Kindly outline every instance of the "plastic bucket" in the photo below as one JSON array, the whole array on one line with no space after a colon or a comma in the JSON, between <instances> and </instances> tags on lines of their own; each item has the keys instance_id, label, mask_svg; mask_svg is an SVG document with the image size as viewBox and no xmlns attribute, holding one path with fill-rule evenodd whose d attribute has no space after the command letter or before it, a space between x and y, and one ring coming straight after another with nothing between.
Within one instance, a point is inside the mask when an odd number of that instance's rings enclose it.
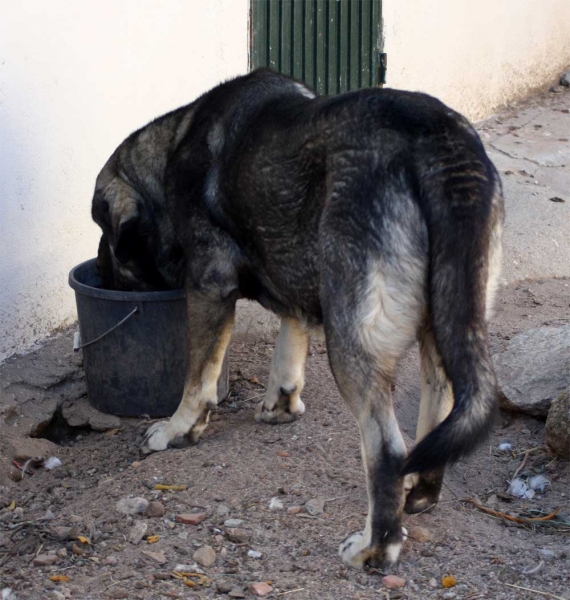
<instances>
[{"instance_id":1,"label":"plastic bucket","mask_svg":"<svg viewBox=\"0 0 570 600\"><path fill-rule=\"evenodd\" d=\"M69 274L69 284L75 291L82 351L89 401L98 410L120 416L138 417L145 415L155 418L173 415L182 397L188 356L186 304L183 290L152 292L128 292L103 289L96 273L95 258L77 265ZM226 354L218 384L218 400L225 399L229 390L228 362Z\"/></svg>"}]
</instances>

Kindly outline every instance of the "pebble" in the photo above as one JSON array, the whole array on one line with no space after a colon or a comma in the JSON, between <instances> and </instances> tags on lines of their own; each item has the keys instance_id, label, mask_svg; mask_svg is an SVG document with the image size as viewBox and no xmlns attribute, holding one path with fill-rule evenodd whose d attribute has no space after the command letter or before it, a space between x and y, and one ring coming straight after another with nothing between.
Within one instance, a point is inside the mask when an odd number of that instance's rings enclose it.
<instances>
[{"instance_id":1,"label":"pebble","mask_svg":"<svg viewBox=\"0 0 570 600\"><path fill-rule=\"evenodd\" d=\"M315 516L324 512L325 500L322 498L316 498L309 501L305 505L305 509L308 514L312 516Z\"/></svg>"},{"instance_id":2,"label":"pebble","mask_svg":"<svg viewBox=\"0 0 570 600\"><path fill-rule=\"evenodd\" d=\"M546 548L536 550L541 557L542 558L546 560L552 560L556 558L556 554L551 550Z\"/></svg>"},{"instance_id":3,"label":"pebble","mask_svg":"<svg viewBox=\"0 0 570 600\"><path fill-rule=\"evenodd\" d=\"M139 497L131 498L123 498L117 502L116 506L116 510L120 513L126 515L130 515L143 514L147 510L149 503L146 499Z\"/></svg>"},{"instance_id":4,"label":"pebble","mask_svg":"<svg viewBox=\"0 0 570 600\"><path fill-rule=\"evenodd\" d=\"M245 598L246 596L245 592L242 588L236 587L232 589L231 589L228 595L233 598Z\"/></svg>"},{"instance_id":5,"label":"pebble","mask_svg":"<svg viewBox=\"0 0 570 600\"><path fill-rule=\"evenodd\" d=\"M217 515L221 517L223 517L229 514L230 510L226 505L220 504L217 509Z\"/></svg>"},{"instance_id":6,"label":"pebble","mask_svg":"<svg viewBox=\"0 0 570 600\"><path fill-rule=\"evenodd\" d=\"M409 530L409 536L414 540L421 543L427 542L431 540L431 534L427 528L417 526L419 527L414 527Z\"/></svg>"},{"instance_id":7,"label":"pebble","mask_svg":"<svg viewBox=\"0 0 570 600\"><path fill-rule=\"evenodd\" d=\"M429 581L429 583L430 587L435 588L439 587L438 586L437 580L435 578L431 578Z\"/></svg>"},{"instance_id":8,"label":"pebble","mask_svg":"<svg viewBox=\"0 0 570 600\"><path fill-rule=\"evenodd\" d=\"M220 593L226 594L230 592L233 588L233 584L229 582L223 581L219 581L221 582L217 582L216 587L217 591Z\"/></svg>"},{"instance_id":9,"label":"pebble","mask_svg":"<svg viewBox=\"0 0 570 600\"><path fill-rule=\"evenodd\" d=\"M59 559L57 555L40 554L34 558L33 563L36 566L49 566L55 564Z\"/></svg>"},{"instance_id":10,"label":"pebble","mask_svg":"<svg viewBox=\"0 0 570 600\"><path fill-rule=\"evenodd\" d=\"M109 566L113 566L118 564L118 558L114 556L111 555L102 560L102 564L105 565Z\"/></svg>"},{"instance_id":11,"label":"pebble","mask_svg":"<svg viewBox=\"0 0 570 600\"><path fill-rule=\"evenodd\" d=\"M236 528L228 528L226 531L227 537L230 541L237 544L246 543L248 540L248 536L246 532L242 529Z\"/></svg>"},{"instance_id":12,"label":"pebble","mask_svg":"<svg viewBox=\"0 0 570 600\"><path fill-rule=\"evenodd\" d=\"M148 557L160 564L162 564L166 563L166 558L163 550L159 551L155 551L157 552L149 551L144 551L141 553Z\"/></svg>"},{"instance_id":13,"label":"pebble","mask_svg":"<svg viewBox=\"0 0 570 600\"><path fill-rule=\"evenodd\" d=\"M298 514L302 512L302 507L300 506L292 506L287 509L287 513L290 514Z\"/></svg>"},{"instance_id":14,"label":"pebble","mask_svg":"<svg viewBox=\"0 0 570 600\"><path fill-rule=\"evenodd\" d=\"M250 550L248 551L248 555L251 559L252 558L258 559L262 557L262 553L258 551L254 550Z\"/></svg>"},{"instance_id":15,"label":"pebble","mask_svg":"<svg viewBox=\"0 0 570 600\"><path fill-rule=\"evenodd\" d=\"M192 525L197 525L206 519L207 515L204 513L186 513L182 514L176 515L176 522L181 523Z\"/></svg>"},{"instance_id":16,"label":"pebble","mask_svg":"<svg viewBox=\"0 0 570 600\"><path fill-rule=\"evenodd\" d=\"M140 543L146 533L148 528L147 524L143 521L136 521L132 526L129 531L128 538L129 542L136 545Z\"/></svg>"},{"instance_id":17,"label":"pebble","mask_svg":"<svg viewBox=\"0 0 570 600\"><path fill-rule=\"evenodd\" d=\"M402 578L395 575L387 575L382 578L383 585L389 589L398 589L404 587L406 583L406 580Z\"/></svg>"},{"instance_id":18,"label":"pebble","mask_svg":"<svg viewBox=\"0 0 570 600\"><path fill-rule=\"evenodd\" d=\"M151 501L146 509L145 516L152 518L164 516L165 512L165 505L158 501Z\"/></svg>"},{"instance_id":19,"label":"pebble","mask_svg":"<svg viewBox=\"0 0 570 600\"><path fill-rule=\"evenodd\" d=\"M197 564L196 563L188 564L183 564L179 563L181 564L177 564L173 570L179 572L196 572L202 574L203 574L203 570L199 568Z\"/></svg>"},{"instance_id":20,"label":"pebble","mask_svg":"<svg viewBox=\"0 0 570 600\"><path fill-rule=\"evenodd\" d=\"M135 468L135 469L139 467L142 463L139 461L135 461L131 463L131 467Z\"/></svg>"},{"instance_id":21,"label":"pebble","mask_svg":"<svg viewBox=\"0 0 570 600\"><path fill-rule=\"evenodd\" d=\"M213 548L208 545L204 545L194 552L192 557L195 562L202 566L207 568L213 566L216 561L216 554Z\"/></svg>"},{"instance_id":22,"label":"pebble","mask_svg":"<svg viewBox=\"0 0 570 600\"><path fill-rule=\"evenodd\" d=\"M77 555L78 556L82 556L84 553L83 549L80 546L75 543L73 543L71 550L73 554Z\"/></svg>"},{"instance_id":23,"label":"pebble","mask_svg":"<svg viewBox=\"0 0 570 600\"><path fill-rule=\"evenodd\" d=\"M228 520L224 521L224 526L227 527L233 528L238 527L244 523L244 521L240 519L226 519Z\"/></svg>"},{"instance_id":24,"label":"pebble","mask_svg":"<svg viewBox=\"0 0 570 600\"><path fill-rule=\"evenodd\" d=\"M257 582L249 584L248 588L251 593L257 596L264 596L272 592L273 590L272 586L264 582Z\"/></svg>"},{"instance_id":25,"label":"pebble","mask_svg":"<svg viewBox=\"0 0 570 600\"><path fill-rule=\"evenodd\" d=\"M68 554L66 548L60 548L56 553L59 558L66 558Z\"/></svg>"}]
</instances>

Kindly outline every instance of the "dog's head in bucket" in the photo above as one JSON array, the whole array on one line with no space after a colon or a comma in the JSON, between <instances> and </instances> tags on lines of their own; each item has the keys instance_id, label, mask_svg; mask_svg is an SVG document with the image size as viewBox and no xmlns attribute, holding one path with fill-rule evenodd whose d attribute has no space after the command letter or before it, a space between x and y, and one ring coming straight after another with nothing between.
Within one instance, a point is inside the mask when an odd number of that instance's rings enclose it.
<instances>
[{"instance_id":1,"label":"dog's head in bucket","mask_svg":"<svg viewBox=\"0 0 570 600\"><path fill-rule=\"evenodd\" d=\"M163 209L164 197L161 187L157 182L161 165L154 158L157 153L152 147L151 140L139 139L138 131L123 142L104 166L97 179L92 205L92 217L102 230L97 259L97 271L104 288L129 291L153 291L183 288L184 256L181 247L176 243L173 225Z\"/></svg>"}]
</instances>

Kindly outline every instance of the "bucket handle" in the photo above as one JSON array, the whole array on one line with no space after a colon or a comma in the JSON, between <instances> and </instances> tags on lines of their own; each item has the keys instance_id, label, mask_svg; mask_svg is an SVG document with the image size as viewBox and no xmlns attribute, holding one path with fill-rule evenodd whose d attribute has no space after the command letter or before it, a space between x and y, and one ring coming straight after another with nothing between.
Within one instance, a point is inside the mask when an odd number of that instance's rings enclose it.
<instances>
[{"instance_id":1,"label":"bucket handle","mask_svg":"<svg viewBox=\"0 0 570 600\"><path fill-rule=\"evenodd\" d=\"M79 332L76 333L74 337L74 345L73 349L75 353L76 352L83 348L93 344L99 341L123 324L132 316L139 311L139 307L135 306L133 310L128 314L120 321L101 335L94 339L81 345L81 340Z\"/></svg>"}]
</instances>

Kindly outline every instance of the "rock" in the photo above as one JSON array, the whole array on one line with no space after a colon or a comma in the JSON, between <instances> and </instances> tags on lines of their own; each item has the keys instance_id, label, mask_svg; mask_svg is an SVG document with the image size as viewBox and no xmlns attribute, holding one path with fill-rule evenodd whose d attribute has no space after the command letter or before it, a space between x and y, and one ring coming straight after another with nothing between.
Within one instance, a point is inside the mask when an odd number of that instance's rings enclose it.
<instances>
[{"instance_id":1,"label":"rock","mask_svg":"<svg viewBox=\"0 0 570 600\"><path fill-rule=\"evenodd\" d=\"M159 551L143 551L142 554L150 558L159 564L163 564L166 563L166 558L163 550Z\"/></svg>"},{"instance_id":2,"label":"rock","mask_svg":"<svg viewBox=\"0 0 570 600\"><path fill-rule=\"evenodd\" d=\"M559 395L552 403L547 417L545 433L546 435L546 443L552 452L561 458L566 459L570 459L570 385L566 390Z\"/></svg>"},{"instance_id":3,"label":"rock","mask_svg":"<svg viewBox=\"0 0 570 600\"><path fill-rule=\"evenodd\" d=\"M114 556L109 556L104 559L103 558L102 564L108 566L114 566L118 564L118 558Z\"/></svg>"},{"instance_id":4,"label":"rock","mask_svg":"<svg viewBox=\"0 0 570 600\"><path fill-rule=\"evenodd\" d=\"M395 575L388 575L383 577L382 576L382 581L383 585L389 589L398 589L404 587L406 583L406 580L402 578Z\"/></svg>"},{"instance_id":5,"label":"rock","mask_svg":"<svg viewBox=\"0 0 570 600\"><path fill-rule=\"evenodd\" d=\"M67 557L68 553L66 548L61 548L57 551L56 555L60 558L63 559Z\"/></svg>"},{"instance_id":6,"label":"rock","mask_svg":"<svg viewBox=\"0 0 570 600\"><path fill-rule=\"evenodd\" d=\"M113 415L106 414L99 411L92 406L86 398L81 398L74 401L67 401L62 404L62 413L64 418L71 427L89 427L97 431L106 431L111 429L120 428L121 424L120 418Z\"/></svg>"},{"instance_id":7,"label":"rock","mask_svg":"<svg viewBox=\"0 0 570 600\"><path fill-rule=\"evenodd\" d=\"M561 76L560 81L560 85L566 87L570 86L570 70L568 71L567 71Z\"/></svg>"},{"instance_id":8,"label":"rock","mask_svg":"<svg viewBox=\"0 0 570 600\"><path fill-rule=\"evenodd\" d=\"M556 553L551 550L546 548L541 548L543 549L538 549L537 552L542 559L547 560L554 560L556 557Z\"/></svg>"},{"instance_id":9,"label":"rock","mask_svg":"<svg viewBox=\"0 0 570 600\"><path fill-rule=\"evenodd\" d=\"M82 556L84 553L84 551L82 547L75 543L74 542L71 548L72 553L78 556Z\"/></svg>"},{"instance_id":10,"label":"rock","mask_svg":"<svg viewBox=\"0 0 570 600\"><path fill-rule=\"evenodd\" d=\"M130 515L143 514L147 510L149 503L145 498L139 497L130 498L126 497L128 498L123 498L117 502L116 506L116 510L120 513L126 515Z\"/></svg>"},{"instance_id":11,"label":"rock","mask_svg":"<svg viewBox=\"0 0 570 600\"><path fill-rule=\"evenodd\" d=\"M227 505L220 504L217 508L217 515L221 517L224 517L228 515L230 511L229 507L225 506Z\"/></svg>"},{"instance_id":12,"label":"rock","mask_svg":"<svg viewBox=\"0 0 570 600\"><path fill-rule=\"evenodd\" d=\"M246 532L242 529L236 528L227 528L226 533L228 540L234 543L239 544L246 543L248 540L248 536Z\"/></svg>"},{"instance_id":13,"label":"rock","mask_svg":"<svg viewBox=\"0 0 570 600\"><path fill-rule=\"evenodd\" d=\"M192 525L197 525L206 519L207 515L204 513L186 513L177 515L176 516L175 521L181 523Z\"/></svg>"},{"instance_id":14,"label":"rock","mask_svg":"<svg viewBox=\"0 0 570 600\"><path fill-rule=\"evenodd\" d=\"M287 509L287 513L290 514L298 514L302 512L302 507L300 506L292 506Z\"/></svg>"},{"instance_id":15,"label":"rock","mask_svg":"<svg viewBox=\"0 0 570 600\"><path fill-rule=\"evenodd\" d=\"M228 520L224 521L224 526L227 527L233 528L238 527L244 523L244 521L240 519L226 519Z\"/></svg>"},{"instance_id":16,"label":"rock","mask_svg":"<svg viewBox=\"0 0 570 600\"><path fill-rule=\"evenodd\" d=\"M164 516L165 512L165 506L161 502L157 501L151 501L146 509L145 516L152 518L160 517Z\"/></svg>"},{"instance_id":17,"label":"rock","mask_svg":"<svg viewBox=\"0 0 570 600\"><path fill-rule=\"evenodd\" d=\"M248 557L256 559L258 559L262 557L262 553L258 551L254 550L249 550L248 553Z\"/></svg>"},{"instance_id":18,"label":"rock","mask_svg":"<svg viewBox=\"0 0 570 600\"><path fill-rule=\"evenodd\" d=\"M193 556L193 560L200 565L207 568L212 566L216 561L216 554L213 548L208 545L204 545L194 552Z\"/></svg>"},{"instance_id":19,"label":"rock","mask_svg":"<svg viewBox=\"0 0 570 600\"><path fill-rule=\"evenodd\" d=\"M560 327L541 327L524 332L515 336L510 340L508 349L504 353L494 356L495 369L502 394L501 405L504 409L524 412L536 417L546 418L552 401L570 385L570 324Z\"/></svg>"},{"instance_id":20,"label":"rock","mask_svg":"<svg viewBox=\"0 0 570 600\"><path fill-rule=\"evenodd\" d=\"M197 563L188 564L184 564L180 563L175 566L173 570L179 572L194 572L202 574L204 573L204 571L198 567Z\"/></svg>"},{"instance_id":21,"label":"rock","mask_svg":"<svg viewBox=\"0 0 570 600\"><path fill-rule=\"evenodd\" d=\"M245 592L242 588L236 587L231 589L228 595L233 598L245 598L246 596Z\"/></svg>"},{"instance_id":22,"label":"rock","mask_svg":"<svg viewBox=\"0 0 570 600\"><path fill-rule=\"evenodd\" d=\"M305 509L308 514L312 516L315 516L322 513L324 510L325 502L323 498L318 498L308 501L305 505Z\"/></svg>"},{"instance_id":23,"label":"rock","mask_svg":"<svg viewBox=\"0 0 570 600\"><path fill-rule=\"evenodd\" d=\"M216 583L216 588L218 592L219 593L226 594L230 592L233 588L233 584L229 582L225 581L220 581Z\"/></svg>"},{"instance_id":24,"label":"rock","mask_svg":"<svg viewBox=\"0 0 570 600\"><path fill-rule=\"evenodd\" d=\"M273 587L264 582L253 583L249 584L248 588L251 593L257 596L264 596L268 594L273 591Z\"/></svg>"},{"instance_id":25,"label":"rock","mask_svg":"<svg viewBox=\"0 0 570 600\"><path fill-rule=\"evenodd\" d=\"M431 535L429 531L425 528L417 526L419 527L414 527L409 530L409 536L416 541L422 543L426 542L431 541Z\"/></svg>"},{"instance_id":26,"label":"rock","mask_svg":"<svg viewBox=\"0 0 570 600\"><path fill-rule=\"evenodd\" d=\"M15 460L20 462L24 462L31 458L35 457L41 459L45 459L59 451L59 447L50 441L45 439L25 438L15 437L17 438L9 438L8 451L8 456L11 460Z\"/></svg>"},{"instance_id":27,"label":"rock","mask_svg":"<svg viewBox=\"0 0 570 600\"><path fill-rule=\"evenodd\" d=\"M148 525L143 521L136 521L130 528L128 536L129 542L136 545L140 543L147 531Z\"/></svg>"},{"instance_id":28,"label":"rock","mask_svg":"<svg viewBox=\"0 0 570 600\"><path fill-rule=\"evenodd\" d=\"M58 562L59 559L57 555L40 554L33 559L33 564L36 566L50 566Z\"/></svg>"}]
</instances>

